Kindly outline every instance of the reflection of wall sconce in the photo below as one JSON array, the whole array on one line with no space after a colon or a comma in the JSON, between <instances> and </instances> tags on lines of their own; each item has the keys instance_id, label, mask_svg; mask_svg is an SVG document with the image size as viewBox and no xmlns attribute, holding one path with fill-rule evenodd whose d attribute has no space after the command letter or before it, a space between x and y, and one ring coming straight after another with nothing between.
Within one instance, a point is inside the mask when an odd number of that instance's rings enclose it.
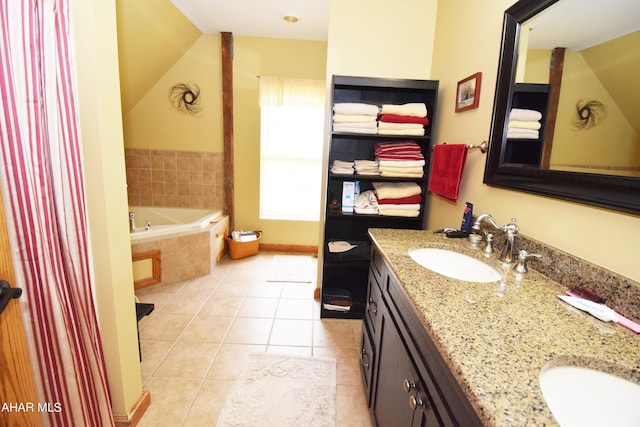
<instances>
[{"instance_id":1,"label":"reflection of wall sconce","mask_svg":"<svg viewBox=\"0 0 640 427\"><path fill-rule=\"evenodd\" d=\"M193 84L179 83L170 88L169 93L169 98L172 104L178 111L189 114L197 114L200 110L200 90L197 84Z\"/></svg>"},{"instance_id":2,"label":"reflection of wall sconce","mask_svg":"<svg viewBox=\"0 0 640 427\"><path fill-rule=\"evenodd\" d=\"M574 126L579 129L588 129L597 125L607 117L607 107L599 101L595 100L581 100L576 103L577 118L574 121Z\"/></svg>"}]
</instances>

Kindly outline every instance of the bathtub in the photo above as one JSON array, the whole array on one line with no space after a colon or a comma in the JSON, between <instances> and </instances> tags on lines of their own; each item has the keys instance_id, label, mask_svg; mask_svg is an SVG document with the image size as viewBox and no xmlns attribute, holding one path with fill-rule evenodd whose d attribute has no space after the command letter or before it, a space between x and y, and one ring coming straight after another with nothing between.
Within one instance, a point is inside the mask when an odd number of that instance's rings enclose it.
<instances>
[{"instance_id":1,"label":"bathtub","mask_svg":"<svg viewBox=\"0 0 640 427\"><path fill-rule=\"evenodd\" d=\"M132 243L144 239L151 239L166 236L189 233L207 228L213 222L214 222L222 216L222 210L195 209L181 208L157 207L146 207L130 206L128 211L136 214L135 218L137 231L130 233ZM147 221L151 221L151 229L146 231L145 226Z\"/></svg>"}]
</instances>

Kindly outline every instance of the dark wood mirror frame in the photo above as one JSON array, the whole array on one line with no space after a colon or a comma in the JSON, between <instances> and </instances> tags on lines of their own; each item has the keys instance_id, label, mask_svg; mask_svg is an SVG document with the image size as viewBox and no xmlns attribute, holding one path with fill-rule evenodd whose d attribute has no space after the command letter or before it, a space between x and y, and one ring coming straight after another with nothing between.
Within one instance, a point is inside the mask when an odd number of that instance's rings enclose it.
<instances>
[{"instance_id":1,"label":"dark wood mirror frame","mask_svg":"<svg viewBox=\"0 0 640 427\"><path fill-rule=\"evenodd\" d=\"M520 25L560 0L520 0L505 11L503 25L502 38L490 135L490 145L485 168L484 181L488 185L556 198L633 214L640 215L640 178L558 171L506 164L502 161L506 147L507 115L510 110L518 56L518 41L520 33Z\"/></svg>"}]
</instances>

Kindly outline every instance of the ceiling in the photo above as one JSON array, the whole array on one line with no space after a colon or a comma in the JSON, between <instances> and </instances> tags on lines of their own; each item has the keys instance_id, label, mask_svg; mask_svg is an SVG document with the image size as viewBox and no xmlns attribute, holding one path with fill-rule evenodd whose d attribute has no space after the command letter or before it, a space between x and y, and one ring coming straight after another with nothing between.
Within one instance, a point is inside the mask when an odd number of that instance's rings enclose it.
<instances>
[{"instance_id":1,"label":"ceiling","mask_svg":"<svg viewBox=\"0 0 640 427\"><path fill-rule=\"evenodd\" d=\"M221 32L229 32L235 35L295 39L327 41L329 10L329 0L186 0L170 0L200 31L206 34L217 34ZM287 22L282 18L287 15L292 15L298 17L298 22L294 23Z\"/></svg>"}]
</instances>

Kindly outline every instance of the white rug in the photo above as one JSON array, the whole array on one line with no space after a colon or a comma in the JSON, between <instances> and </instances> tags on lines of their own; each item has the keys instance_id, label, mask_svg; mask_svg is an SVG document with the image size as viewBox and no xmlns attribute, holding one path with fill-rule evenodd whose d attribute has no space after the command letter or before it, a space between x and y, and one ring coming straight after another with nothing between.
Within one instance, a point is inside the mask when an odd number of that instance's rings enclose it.
<instances>
[{"instance_id":1,"label":"white rug","mask_svg":"<svg viewBox=\"0 0 640 427\"><path fill-rule=\"evenodd\" d=\"M310 283L314 279L315 271L311 255L275 255L267 275L267 281L272 282L295 282Z\"/></svg>"},{"instance_id":2,"label":"white rug","mask_svg":"<svg viewBox=\"0 0 640 427\"><path fill-rule=\"evenodd\" d=\"M307 357L262 353L251 353L248 369L235 382L217 421L217 427L256 427L260 426L288 427L334 427L336 416L336 360L331 358Z\"/></svg>"}]
</instances>

